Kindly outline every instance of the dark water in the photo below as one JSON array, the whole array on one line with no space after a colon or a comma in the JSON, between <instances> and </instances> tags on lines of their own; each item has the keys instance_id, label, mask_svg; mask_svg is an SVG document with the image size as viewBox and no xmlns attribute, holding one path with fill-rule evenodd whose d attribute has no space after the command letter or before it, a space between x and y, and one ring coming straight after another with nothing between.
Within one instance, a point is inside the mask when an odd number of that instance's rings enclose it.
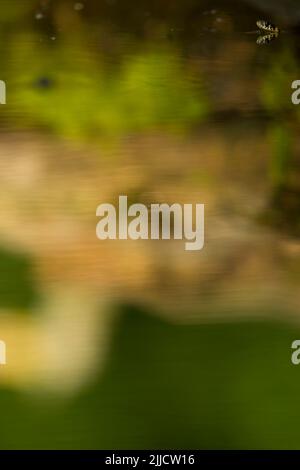
<instances>
[{"instance_id":1,"label":"dark water","mask_svg":"<svg viewBox=\"0 0 300 470\"><path fill-rule=\"evenodd\" d=\"M127 2L118 0L103 2L3 1L0 29L1 77L7 84L7 104L0 107L1 138L0 143L0 338L7 344L7 365L0 368L1 448L173 448L298 447L298 369L290 362L291 342L298 337L299 287L299 110L291 101L291 83L299 78L298 7L291 2L282 13L280 2L195 2ZM98 241L95 235L97 206L104 202L116 203L119 195L126 194L131 202L205 203L205 248L199 252L185 252L182 241ZM266 17L285 30L268 44L259 46L256 20Z\"/></svg>"}]
</instances>

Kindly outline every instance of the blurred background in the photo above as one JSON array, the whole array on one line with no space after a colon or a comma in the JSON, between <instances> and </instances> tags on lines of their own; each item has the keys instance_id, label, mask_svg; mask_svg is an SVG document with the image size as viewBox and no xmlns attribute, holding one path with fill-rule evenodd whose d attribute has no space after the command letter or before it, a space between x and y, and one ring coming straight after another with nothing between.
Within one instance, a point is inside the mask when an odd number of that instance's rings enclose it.
<instances>
[{"instance_id":1,"label":"blurred background","mask_svg":"<svg viewBox=\"0 0 300 470\"><path fill-rule=\"evenodd\" d=\"M42 449L239 448L300 448L300 369L291 364L291 342L300 337L300 198L300 109L291 103L291 83L300 78L300 8L297 0L163 0L89 0L78 2L63 0L2 0L0 18L1 79L7 83L7 105L0 106L0 337L7 345L7 366L0 366L0 449ZM180 241L99 241L96 237L96 207L105 201L116 205L120 194L128 195L129 203L205 203L206 239L203 252L187 252ZM268 45L257 45L256 21L262 17L285 30Z\"/></svg>"}]
</instances>

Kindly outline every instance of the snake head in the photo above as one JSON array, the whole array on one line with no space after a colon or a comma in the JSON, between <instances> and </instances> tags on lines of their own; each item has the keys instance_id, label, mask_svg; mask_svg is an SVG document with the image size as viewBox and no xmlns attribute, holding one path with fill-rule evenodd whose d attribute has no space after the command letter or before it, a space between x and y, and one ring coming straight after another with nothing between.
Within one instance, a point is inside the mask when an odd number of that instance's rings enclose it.
<instances>
[{"instance_id":1,"label":"snake head","mask_svg":"<svg viewBox=\"0 0 300 470\"><path fill-rule=\"evenodd\" d=\"M280 31L280 29L278 27L271 23L265 20L259 20L255 23L258 27L260 29L266 32L278 34Z\"/></svg>"}]
</instances>

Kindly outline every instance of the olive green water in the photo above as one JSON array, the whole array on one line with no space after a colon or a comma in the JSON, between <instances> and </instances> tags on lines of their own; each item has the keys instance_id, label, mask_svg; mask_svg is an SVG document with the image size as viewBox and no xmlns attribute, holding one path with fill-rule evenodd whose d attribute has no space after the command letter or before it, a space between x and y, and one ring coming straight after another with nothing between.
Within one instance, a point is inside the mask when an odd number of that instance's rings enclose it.
<instances>
[{"instance_id":1,"label":"olive green water","mask_svg":"<svg viewBox=\"0 0 300 470\"><path fill-rule=\"evenodd\" d=\"M291 83L300 78L299 45L297 30L298 7L291 2L283 13L277 4L261 6L260 2L200 1L156 2L94 1L78 2L3 1L0 23L1 79L7 83L7 104L0 107L0 337L7 344L7 365L0 367L1 448L300 448L299 407L300 368L291 364L291 343L299 337L300 276L299 212L299 108L291 103ZM205 246L201 252L186 252L182 241L98 241L95 234L97 205L104 202L116 203L119 195L127 194L130 202L205 203ZM286 30L268 45L258 45L255 22L265 16Z\"/></svg>"}]
</instances>

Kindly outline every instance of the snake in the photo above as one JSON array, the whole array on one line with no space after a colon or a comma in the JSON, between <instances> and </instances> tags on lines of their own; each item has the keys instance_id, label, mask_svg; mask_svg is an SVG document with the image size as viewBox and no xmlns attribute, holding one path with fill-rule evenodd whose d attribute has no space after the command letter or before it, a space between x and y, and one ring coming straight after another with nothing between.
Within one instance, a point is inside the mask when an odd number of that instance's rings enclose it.
<instances>
[{"instance_id":1,"label":"snake","mask_svg":"<svg viewBox=\"0 0 300 470\"><path fill-rule=\"evenodd\" d=\"M260 31L260 33L264 33L265 34L259 36L257 40L257 44L261 45L264 44L268 44L279 36L280 31L279 27L278 27L270 22L265 20L257 20L256 24Z\"/></svg>"}]
</instances>

